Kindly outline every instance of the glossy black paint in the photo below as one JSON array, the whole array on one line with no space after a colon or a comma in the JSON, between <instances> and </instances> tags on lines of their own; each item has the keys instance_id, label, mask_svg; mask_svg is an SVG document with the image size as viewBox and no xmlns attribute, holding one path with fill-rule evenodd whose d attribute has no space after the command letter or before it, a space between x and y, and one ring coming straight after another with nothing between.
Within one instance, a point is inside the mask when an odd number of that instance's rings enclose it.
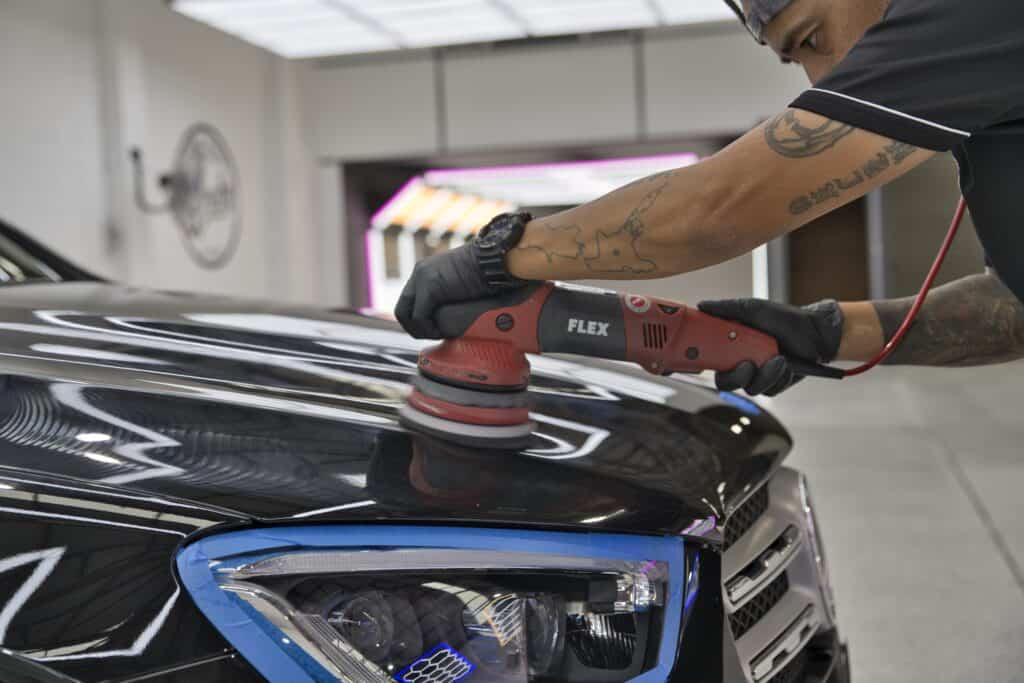
<instances>
[{"instance_id":1,"label":"glossy black paint","mask_svg":"<svg viewBox=\"0 0 1024 683\"><path fill-rule=\"evenodd\" d=\"M718 588L721 584L721 555L706 548L689 547L687 551L687 560L690 565L696 561L698 582L703 589L698 591L687 620L683 623L679 639L676 663L668 683L690 683L694 681L733 681L723 678L723 637L726 631L722 593Z\"/></svg>"},{"instance_id":2,"label":"glossy black paint","mask_svg":"<svg viewBox=\"0 0 1024 683\"><path fill-rule=\"evenodd\" d=\"M3 464L181 498L261 520L346 521L384 520L494 523L676 533L709 516L719 517L755 482L767 475L790 447L787 435L768 415L746 415L713 392L683 381L643 376L642 371L535 358L532 394L540 428L533 444L521 454L465 448L408 432L397 424L395 412L406 391L418 346L391 324L351 315L292 310L254 303L147 292L107 284L23 285L5 292L4 318L0 320L0 359L8 370L0 397L0 445L4 446ZM76 433L102 433L110 440L94 443L76 442Z\"/></svg>"},{"instance_id":3,"label":"glossy black paint","mask_svg":"<svg viewBox=\"0 0 1024 683\"><path fill-rule=\"evenodd\" d=\"M5 650L0 652L0 681L7 683L72 683L76 680L69 677L14 651Z\"/></svg>"},{"instance_id":4,"label":"glossy black paint","mask_svg":"<svg viewBox=\"0 0 1024 683\"><path fill-rule=\"evenodd\" d=\"M719 542L718 524L752 487L772 473L790 447L789 437L773 418L688 381L652 377L635 368L546 357L535 359L531 392L540 428L532 445L521 453L474 450L406 431L395 418L420 346L391 323L369 317L221 298L154 292L92 281L0 287L0 597L0 643L48 670L85 681L126 681L161 671L159 680L222 680L228 666L240 682L251 680L243 662L217 658L230 649L176 584L171 564L178 545L200 534L249 524L379 522L466 524L691 535L713 544ZM26 661L0 658L1 674Z\"/></svg>"},{"instance_id":5,"label":"glossy black paint","mask_svg":"<svg viewBox=\"0 0 1024 683\"><path fill-rule=\"evenodd\" d=\"M232 519L222 514L154 496L141 496L83 482L28 473L11 473L6 467L0 473L0 537L4 554L0 560L0 596L5 596L0 617L4 647L34 661L40 680L61 680L42 677L46 669L82 680L116 679L149 669L172 665L185 659L222 653L230 647L197 610L190 599L176 584L169 564L180 542L194 530ZM0 661L0 673L15 663Z\"/></svg>"}]
</instances>

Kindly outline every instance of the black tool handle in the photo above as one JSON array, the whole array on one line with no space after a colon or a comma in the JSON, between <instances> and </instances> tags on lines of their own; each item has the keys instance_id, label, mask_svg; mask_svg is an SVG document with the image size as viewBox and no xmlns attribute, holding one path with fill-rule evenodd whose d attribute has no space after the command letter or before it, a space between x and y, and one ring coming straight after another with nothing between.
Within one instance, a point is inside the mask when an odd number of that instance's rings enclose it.
<instances>
[{"instance_id":1,"label":"black tool handle","mask_svg":"<svg viewBox=\"0 0 1024 683\"><path fill-rule=\"evenodd\" d=\"M798 375L810 376L827 379L841 380L846 377L845 371L841 369L821 364L813 363L791 357L787 357L787 361L794 373Z\"/></svg>"}]
</instances>

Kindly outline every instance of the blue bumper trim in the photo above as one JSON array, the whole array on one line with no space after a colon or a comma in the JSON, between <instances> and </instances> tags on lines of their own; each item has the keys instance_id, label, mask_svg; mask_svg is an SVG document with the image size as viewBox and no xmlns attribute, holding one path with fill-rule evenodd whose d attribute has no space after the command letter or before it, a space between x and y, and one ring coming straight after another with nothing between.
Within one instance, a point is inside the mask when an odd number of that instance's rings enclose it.
<instances>
[{"instance_id":1,"label":"blue bumper trim","mask_svg":"<svg viewBox=\"0 0 1024 683\"><path fill-rule=\"evenodd\" d=\"M403 547L504 550L627 560L656 560L669 564L669 592L657 667L633 679L630 683L652 683L666 680L674 664L683 610L684 595L687 591L683 539L676 537L651 537L608 534L530 531L501 529L401 526L310 526L244 530L207 537L183 548L177 558L177 568L184 584L203 613L235 648L271 683L337 683L334 677L240 599L218 587L210 563L230 556L288 550L361 547Z\"/></svg>"}]
</instances>

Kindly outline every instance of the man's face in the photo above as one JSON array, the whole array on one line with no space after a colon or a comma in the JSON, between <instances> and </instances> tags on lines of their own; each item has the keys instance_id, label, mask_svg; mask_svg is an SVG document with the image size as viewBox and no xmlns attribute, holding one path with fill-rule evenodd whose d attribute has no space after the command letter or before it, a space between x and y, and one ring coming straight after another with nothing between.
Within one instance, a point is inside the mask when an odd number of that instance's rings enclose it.
<instances>
[{"instance_id":1,"label":"man's face","mask_svg":"<svg viewBox=\"0 0 1024 683\"><path fill-rule=\"evenodd\" d=\"M868 28L882 18L888 0L795 0L765 27L763 38L782 61L799 63L804 69L812 83L816 83L833 69L863 35ZM748 13L751 0L743 0L744 11Z\"/></svg>"}]
</instances>

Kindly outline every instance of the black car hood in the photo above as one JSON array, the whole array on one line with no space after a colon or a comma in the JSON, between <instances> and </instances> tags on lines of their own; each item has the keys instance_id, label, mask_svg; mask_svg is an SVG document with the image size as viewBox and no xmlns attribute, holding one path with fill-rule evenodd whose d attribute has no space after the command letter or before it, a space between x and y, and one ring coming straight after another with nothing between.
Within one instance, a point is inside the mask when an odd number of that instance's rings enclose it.
<instances>
[{"instance_id":1,"label":"black car hood","mask_svg":"<svg viewBox=\"0 0 1024 683\"><path fill-rule=\"evenodd\" d=\"M187 505L194 514L215 522L426 522L598 529L627 532L699 533L708 531L779 464L791 445L779 422L750 402L685 380L656 378L630 366L549 357L533 358L532 402L539 429L531 445L521 453L467 448L405 430L395 419L421 344L404 335L394 323L352 313L335 313L225 298L163 293L95 282L4 287L0 311L0 362L3 372L0 400L0 474L68 481L90 489L138 492Z\"/></svg>"}]
</instances>

